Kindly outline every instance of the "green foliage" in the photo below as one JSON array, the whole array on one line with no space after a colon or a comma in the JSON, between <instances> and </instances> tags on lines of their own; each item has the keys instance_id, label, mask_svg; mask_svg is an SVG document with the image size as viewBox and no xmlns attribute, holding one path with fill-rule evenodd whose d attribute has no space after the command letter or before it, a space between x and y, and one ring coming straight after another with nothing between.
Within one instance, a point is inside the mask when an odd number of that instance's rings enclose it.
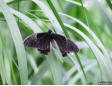
<instances>
[{"instance_id":1,"label":"green foliage","mask_svg":"<svg viewBox=\"0 0 112 86\"><path fill-rule=\"evenodd\" d=\"M43 85L48 84L63 84L67 85L76 84L97 84L102 81L108 82L112 82L111 72L112 74L112 62L111 58L112 48L111 46L112 42L112 26L111 13L112 5L110 0L106 0L102 2L95 0L58 0L10 0L6 3L5 0L1 0L0 3L0 77L0 84L37 84ZM61 54L57 45L55 49L51 46L51 50L48 55L43 55L38 52L37 49L31 48L27 48L25 49L23 43L23 39L27 36L31 34L36 33L48 31L48 29L52 29L52 31L59 34L64 35L75 42L81 50L77 54L71 53L67 56L63 58Z\"/></svg>"}]
</instances>

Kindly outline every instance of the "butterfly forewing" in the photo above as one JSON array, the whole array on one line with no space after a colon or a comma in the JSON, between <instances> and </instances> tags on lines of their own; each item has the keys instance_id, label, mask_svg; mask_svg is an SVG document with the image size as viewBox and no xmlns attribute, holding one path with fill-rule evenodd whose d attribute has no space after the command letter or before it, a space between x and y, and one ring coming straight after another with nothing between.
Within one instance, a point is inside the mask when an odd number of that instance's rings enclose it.
<instances>
[{"instance_id":1,"label":"butterfly forewing","mask_svg":"<svg viewBox=\"0 0 112 86\"><path fill-rule=\"evenodd\" d=\"M34 34L33 34L29 36L26 38L25 37L24 44L25 46L29 47L33 47L37 48L38 45L37 45L39 41L38 40L42 38L42 37L46 35L46 33L37 33L39 34L36 33Z\"/></svg>"},{"instance_id":2,"label":"butterfly forewing","mask_svg":"<svg viewBox=\"0 0 112 86\"><path fill-rule=\"evenodd\" d=\"M25 37L24 44L24 45L28 47L36 47L37 39L37 34L32 34L34 35L31 35L26 38Z\"/></svg>"},{"instance_id":3,"label":"butterfly forewing","mask_svg":"<svg viewBox=\"0 0 112 86\"><path fill-rule=\"evenodd\" d=\"M50 39L48 35L48 33L36 33L38 34L34 34L27 37L24 41L24 45L28 47L33 47L37 48L40 52L44 54L48 54L48 53L50 50Z\"/></svg>"}]
</instances>

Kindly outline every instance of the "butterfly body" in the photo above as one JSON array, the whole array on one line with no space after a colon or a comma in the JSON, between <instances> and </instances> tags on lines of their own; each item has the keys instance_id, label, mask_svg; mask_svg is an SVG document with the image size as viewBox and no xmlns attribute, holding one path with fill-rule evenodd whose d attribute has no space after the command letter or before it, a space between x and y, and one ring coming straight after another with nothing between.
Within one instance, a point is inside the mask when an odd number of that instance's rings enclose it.
<instances>
[{"instance_id":1,"label":"butterfly body","mask_svg":"<svg viewBox=\"0 0 112 86\"><path fill-rule=\"evenodd\" d=\"M48 53L49 51L50 53L50 41L52 44L54 48L55 46L55 42L54 42L55 40L59 48L61 53L62 53L63 56L67 56L67 53L74 52L72 51L77 52L79 51L79 49L72 41L67 38L64 37L64 36L57 34L51 32L53 31L49 30L48 32L42 33L36 33L31 35L26 38L25 37L24 44L26 47L32 47L37 48L40 52L41 53L47 55Z\"/></svg>"}]
</instances>

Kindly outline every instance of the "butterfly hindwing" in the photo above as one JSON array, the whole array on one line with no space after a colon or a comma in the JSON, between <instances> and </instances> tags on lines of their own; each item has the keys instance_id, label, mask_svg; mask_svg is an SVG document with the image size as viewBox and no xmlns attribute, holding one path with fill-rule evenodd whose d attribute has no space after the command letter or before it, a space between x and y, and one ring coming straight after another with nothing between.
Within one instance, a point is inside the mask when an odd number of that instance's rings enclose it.
<instances>
[{"instance_id":1,"label":"butterfly hindwing","mask_svg":"<svg viewBox=\"0 0 112 86\"><path fill-rule=\"evenodd\" d=\"M50 39L49 35L45 35L47 36L44 36L40 39L38 41L38 46L37 47L40 52L44 54L48 54L48 53L50 50Z\"/></svg>"},{"instance_id":2,"label":"butterfly hindwing","mask_svg":"<svg viewBox=\"0 0 112 86\"><path fill-rule=\"evenodd\" d=\"M58 34L52 34L53 36L53 38L56 42L63 56L66 56L67 55L66 48L66 38L65 37Z\"/></svg>"},{"instance_id":3,"label":"butterfly hindwing","mask_svg":"<svg viewBox=\"0 0 112 86\"><path fill-rule=\"evenodd\" d=\"M67 48L66 49L67 53L72 52L78 52L79 50L79 49L75 43L68 39L66 41L66 46Z\"/></svg>"},{"instance_id":4,"label":"butterfly hindwing","mask_svg":"<svg viewBox=\"0 0 112 86\"><path fill-rule=\"evenodd\" d=\"M79 49L75 43L68 39L63 36L57 34L53 34L53 37L54 39L57 43L61 52L63 56L67 56L67 53L74 52L78 52L79 50Z\"/></svg>"}]
</instances>

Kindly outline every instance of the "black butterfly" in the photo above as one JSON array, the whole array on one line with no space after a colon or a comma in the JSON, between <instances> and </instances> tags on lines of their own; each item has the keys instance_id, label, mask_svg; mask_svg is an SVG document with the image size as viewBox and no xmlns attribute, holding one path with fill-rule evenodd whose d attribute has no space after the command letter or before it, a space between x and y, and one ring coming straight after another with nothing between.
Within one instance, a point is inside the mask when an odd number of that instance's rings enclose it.
<instances>
[{"instance_id":1,"label":"black butterfly","mask_svg":"<svg viewBox=\"0 0 112 86\"><path fill-rule=\"evenodd\" d=\"M53 31L49 30L48 32L40 33L36 33L29 36L24 40L24 45L28 47L32 47L37 48L40 52L41 53L47 55L48 53L49 51L50 53L50 41L52 44L54 48L55 46L55 42L54 42L55 40L63 56L67 56L67 53L74 52L72 51L77 52L79 51L79 49L76 44L75 44L70 40L69 39L64 37L64 36L57 34L51 32Z\"/></svg>"}]
</instances>

